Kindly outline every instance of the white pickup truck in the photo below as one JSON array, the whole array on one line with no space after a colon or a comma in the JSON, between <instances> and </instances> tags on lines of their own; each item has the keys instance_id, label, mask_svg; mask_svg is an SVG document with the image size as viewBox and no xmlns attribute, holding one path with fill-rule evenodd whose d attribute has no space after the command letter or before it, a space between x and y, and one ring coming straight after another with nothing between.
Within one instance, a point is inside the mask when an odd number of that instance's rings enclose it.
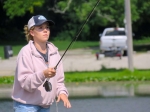
<instances>
[{"instance_id":1,"label":"white pickup truck","mask_svg":"<svg viewBox=\"0 0 150 112\"><path fill-rule=\"evenodd\" d=\"M122 55L127 55L127 37L125 32L125 28L105 28L102 34L98 35L100 36L100 51L103 53L111 51L121 51L122 53Z\"/></svg>"}]
</instances>

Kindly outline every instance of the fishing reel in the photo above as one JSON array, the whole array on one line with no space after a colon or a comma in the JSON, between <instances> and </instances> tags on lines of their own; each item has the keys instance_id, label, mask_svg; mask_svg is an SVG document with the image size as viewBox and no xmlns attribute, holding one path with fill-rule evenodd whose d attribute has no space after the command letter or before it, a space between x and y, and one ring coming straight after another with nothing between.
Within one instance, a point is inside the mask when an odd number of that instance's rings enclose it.
<instances>
[{"instance_id":1,"label":"fishing reel","mask_svg":"<svg viewBox=\"0 0 150 112\"><path fill-rule=\"evenodd\" d=\"M46 79L45 84L44 82L43 87L45 87L45 89L48 93L49 92L52 90L52 85L48 80L50 79ZM58 65L58 64L53 68L56 70Z\"/></svg>"},{"instance_id":2,"label":"fishing reel","mask_svg":"<svg viewBox=\"0 0 150 112\"><path fill-rule=\"evenodd\" d=\"M46 80L44 84L43 85L43 86L47 92L50 92L52 89L52 84L48 81Z\"/></svg>"}]
</instances>

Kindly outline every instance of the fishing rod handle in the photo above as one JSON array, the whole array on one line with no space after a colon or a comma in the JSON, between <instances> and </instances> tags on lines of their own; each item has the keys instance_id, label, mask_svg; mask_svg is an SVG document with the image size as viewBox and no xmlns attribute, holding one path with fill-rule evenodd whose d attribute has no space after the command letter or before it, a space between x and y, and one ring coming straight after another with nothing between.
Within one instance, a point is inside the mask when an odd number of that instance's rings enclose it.
<instances>
[{"instance_id":1,"label":"fishing rod handle","mask_svg":"<svg viewBox=\"0 0 150 112\"><path fill-rule=\"evenodd\" d=\"M52 89L52 85L50 81L49 83L49 79L51 78L46 78L46 80L43 85L43 86L47 92L50 92ZM54 69L56 70L57 68L55 65Z\"/></svg>"}]
</instances>

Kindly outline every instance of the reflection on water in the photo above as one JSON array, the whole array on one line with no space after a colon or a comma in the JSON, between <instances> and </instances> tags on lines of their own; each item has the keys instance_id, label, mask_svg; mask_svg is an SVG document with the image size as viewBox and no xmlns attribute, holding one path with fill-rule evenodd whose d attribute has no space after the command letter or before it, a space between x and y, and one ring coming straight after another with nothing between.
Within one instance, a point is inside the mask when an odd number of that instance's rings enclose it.
<instances>
[{"instance_id":1,"label":"reflection on water","mask_svg":"<svg viewBox=\"0 0 150 112\"><path fill-rule=\"evenodd\" d=\"M90 98L74 99L70 99L71 105L72 103L72 107L71 109L67 109L64 107L62 102L58 103L58 112L149 112L150 110L150 97L122 97L118 98ZM12 105L12 101L0 101L0 112L13 112ZM54 102L51 108L51 112L57 112L56 109L56 105Z\"/></svg>"}]
</instances>

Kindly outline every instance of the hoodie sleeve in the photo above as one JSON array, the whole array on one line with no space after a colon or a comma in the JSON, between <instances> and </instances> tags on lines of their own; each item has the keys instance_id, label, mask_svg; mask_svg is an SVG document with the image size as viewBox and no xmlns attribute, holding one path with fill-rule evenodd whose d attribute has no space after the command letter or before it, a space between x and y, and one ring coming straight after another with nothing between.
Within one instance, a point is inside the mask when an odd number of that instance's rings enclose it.
<instances>
[{"instance_id":1,"label":"hoodie sleeve","mask_svg":"<svg viewBox=\"0 0 150 112\"><path fill-rule=\"evenodd\" d=\"M17 62L16 76L22 88L29 92L33 92L36 89L42 84L45 79L43 72L43 71L34 72L34 67L33 65L31 56L23 55L23 54L19 56Z\"/></svg>"}]
</instances>

